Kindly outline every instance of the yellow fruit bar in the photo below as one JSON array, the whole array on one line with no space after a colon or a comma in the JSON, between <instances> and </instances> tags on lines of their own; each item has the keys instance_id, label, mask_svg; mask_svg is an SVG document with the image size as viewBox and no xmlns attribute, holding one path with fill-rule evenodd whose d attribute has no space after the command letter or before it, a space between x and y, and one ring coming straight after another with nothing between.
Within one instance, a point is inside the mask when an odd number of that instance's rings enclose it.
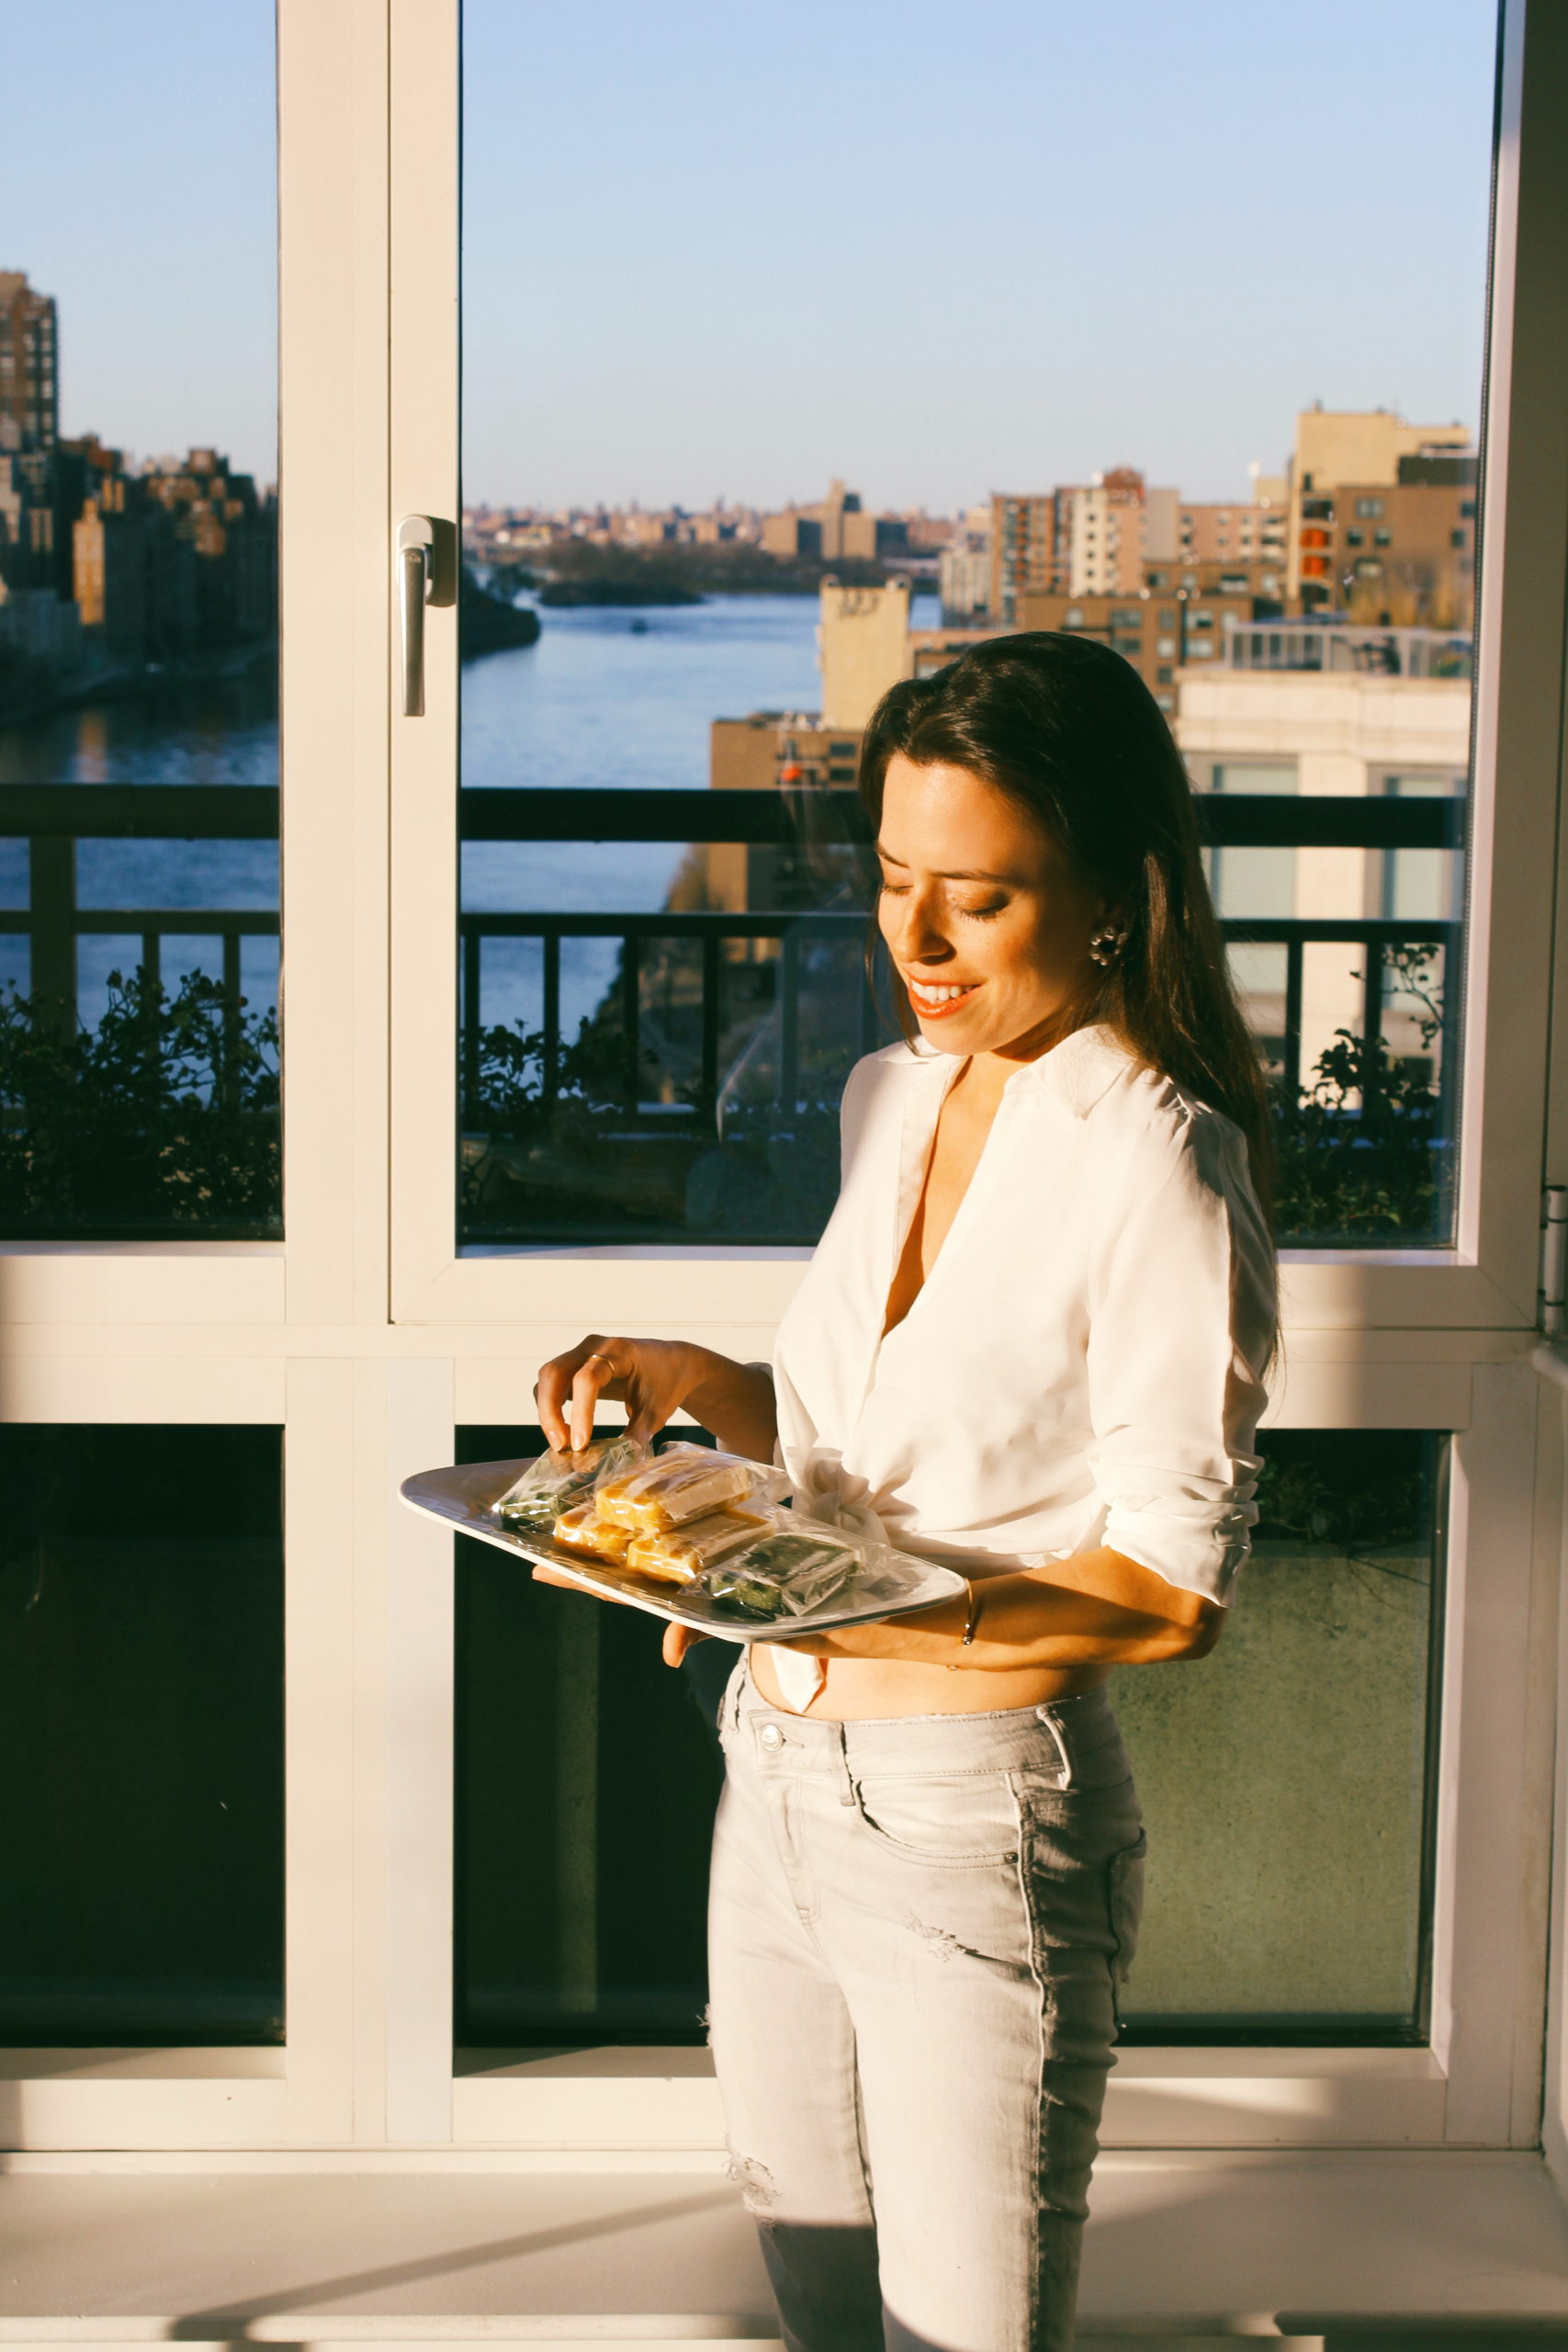
<instances>
[{"instance_id":1,"label":"yellow fruit bar","mask_svg":"<svg viewBox=\"0 0 1568 2352\"><path fill-rule=\"evenodd\" d=\"M655 1579L680 1585L690 1584L726 1555L750 1544L767 1531L770 1521L757 1513L721 1510L680 1528L639 1536L631 1542L626 1559L626 1567Z\"/></svg>"},{"instance_id":2,"label":"yellow fruit bar","mask_svg":"<svg viewBox=\"0 0 1568 2352\"><path fill-rule=\"evenodd\" d=\"M742 1500L752 1489L751 1467L737 1458L716 1455L707 1449L692 1446L671 1451L637 1469L604 1482L595 1498L600 1515L639 1534L665 1532Z\"/></svg>"},{"instance_id":3,"label":"yellow fruit bar","mask_svg":"<svg viewBox=\"0 0 1568 2352\"><path fill-rule=\"evenodd\" d=\"M558 1517L552 1529L556 1540L567 1547L612 1565L623 1564L633 1538L629 1531L600 1517L593 1502L579 1505Z\"/></svg>"}]
</instances>

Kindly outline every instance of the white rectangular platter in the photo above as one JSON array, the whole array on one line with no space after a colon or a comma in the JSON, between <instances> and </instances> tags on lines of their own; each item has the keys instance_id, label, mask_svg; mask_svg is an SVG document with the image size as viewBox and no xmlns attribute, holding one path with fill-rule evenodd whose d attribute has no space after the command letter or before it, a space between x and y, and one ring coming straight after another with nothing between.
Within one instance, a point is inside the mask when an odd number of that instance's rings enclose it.
<instances>
[{"instance_id":1,"label":"white rectangular platter","mask_svg":"<svg viewBox=\"0 0 1568 2352\"><path fill-rule=\"evenodd\" d=\"M795 1639L812 1633L926 1609L965 1593L965 1580L956 1572L903 1552L887 1551L874 1581L862 1578L815 1611L759 1623L722 1610L704 1596L675 1587L657 1587L630 1572L581 1557L547 1538L513 1530L494 1515L493 1503L513 1485L526 1465L522 1460L441 1467L412 1476L400 1486L401 1499L411 1508L531 1564L546 1565L569 1576L583 1589L711 1634L743 1643L756 1639Z\"/></svg>"}]
</instances>

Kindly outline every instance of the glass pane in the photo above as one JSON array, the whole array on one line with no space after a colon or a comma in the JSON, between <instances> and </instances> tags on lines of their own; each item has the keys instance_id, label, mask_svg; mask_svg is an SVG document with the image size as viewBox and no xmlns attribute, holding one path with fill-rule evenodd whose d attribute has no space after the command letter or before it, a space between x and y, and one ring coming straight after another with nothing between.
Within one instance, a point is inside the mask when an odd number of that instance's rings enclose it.
<instances>
[{"instance_id":1,"label":"glass pane","mask_svg":"<svg viewBox=\"0 0 1568 2352\"><path fill-rule=\"evenodd\" d=\"M876 141L836 148L831 173L803 175L790 125L818 119L825 85L844 119L887 119L889 54L816 0L768 31L705 11L650 28L635 12L521 14L505 0L464 0L464 1083L459 1238L476 1242L712 1234L810 1240L829 1197L813 1171L840 1047L825 1048L803 1096L784 1081L790 1037L842 1027L848 958L805 952L786 986L787 932L746 934L741 921L790 911L765 865L684 807L658 842L616 802L596 825L551 796L721 791L805 801L851 790L865 719L887 684L934 672L980 638L1026 628L1089 634L1128 660L1168 717L1212 820L1213 882L1279 1105L1284 1238L1298 1244L1442 1242L1452 1230L1467 775L1495 5L1457 0L1438 41L1410 41L1407 9L1374 14L1371 70L1347 76L1333 43L1304 64L1283 17L1230 4L1196 71L1181 19L1144 0L1116 19L984 0L955 55L945 21L919 9L896 63L898 119L942 122L944 172L987 190L985 237L950 206L911 237ZM1289 315L1243 315L1230 289L1279 282L1279 225L1267 206L1227 220L1224 258L1176 272L1148 225L1167 204L1168 86L1180 86L1183 141L1271 185L1275 129L1255 93L1289 85L1322 154L1311 236L1292 245ZM1386 250L1365 233L1364 156L1393 185L1426 185L1435 125L1446 163L1392 300ZM995 137L999 59L1019 106L1052 125L1052 168ZM517 123L525 111L547 234L516 236ZM1122 166L1086 216L1063 212L1062 187L1105 187L1102 123L1121 125ZM1190 362L1151 390L1150 339ZM1399 779L1447 775L1447 817ZM581 166L581 96L592 92L595 170ZM602 1050L616 1067L612 1103L586 1075ZM1129 31L1147 69L1129 95L1122 65ZM1376 99L1381 70L1406 98L1394 121ZM701 119L699 142L671 142L670 119ZM943 321L936 362L912 322ZM680 944L645 919L684 911ZM694 899L690 842L713 895ZM481 821L471 804L518 786Z\"/></svg>"},{"instance_id":2,"label":"glass pane","mask_svg":"<svg viewBox=\"0 0 1568 2352\"><path fill-rule=\"evenodd\" d=\"M1192 2038L1421 2040L1424 2034L1427 1787L1432 1761L1441 1442L1426 1432L1265 1431L1257 1539L1219 1646L1199 1670L1122 1668L1112 1692L1133 1758L1150 1838L1145 1925L1125 2007L1128 2037L1158 2041Z\"/></svg>"},{"instance_id":3,"label":"glass pane","mask_svg":"<svg viewBox=\"0 0 1568 2352\"><path fill-rule=\"evenodd\" d=\"M466 1235L490 1242L722 1238L738 1242L811 1243L819 1232L838 1191L840 1095L855 1059L891 1033L886 988L868 982L862 848L798 839L793 844L651 843L597 851L592 843L548 843L525 863L514 845L468 844L465 850L461 1204ZM621 911L609 915L565 910L598 862L621 861Z\"/></svg>"},{"instance_id":4,"label":"glass pane","mask_svg":"<svg viewBox=\"0 0 1568 2352\"><path fill-rule=\"evenodd\" d=\"M1216 1650L1200 1668L1122 1668L1112 1693L1130 1748L1150 1833L1147 1905L1125 2021L1129 2039L1410 2041L1423 2034L1442 1441L1426 1432L1265 1431L1258 1541ZM572 2041L695 2040L705 1995L703 1928L707 1847L720 1771L711 1717L735 1654L729 1644L703 1644L678 1675L662 1667L655 1622L538 1586L494 1548L458 1539L458 2043L487 2048ZM461 1460L509 1460L543 1448L536 1428L460 1431Z\"/></svg>"},{"instance_id":5,"label":"glass pane","mask_svg":"<svg viewBox=\"0 0 1568 2352\"><path fill-rule=\"evenodd\" d=\"M728 1671L731 1645L702 1645L702 1668L671 1672L661 1664L656 1620L535 1584L524 1567L489 1546L457 1538L456 2041L466 2048L570 2041L699 2041L705 1993L705 1897L709 1840L722 1771L711 1703L705 1724L698 1672ZM509 1460L544 1450L538 1428L469 1428L457 1431L459 1461Z\"/></svg>"},{"instance_id":6,"label":"glass pane","mask_svg":"<svg viewBox=\"0 0 1568 2352\"><path fill-rule=\"evenodd\" d=\"M0 1466L7 1504L0 1532L0 1717L6 1737L0 1798L0 2044L275 2042L283 2040L283 1590L280 1432L275 1427L0 1425Z\"/></svg>"},{"instance_id":7,"label":"glass pane","mask_svg":"<svg viewBox=\"0 0 1568 2352\"><path fill-rule=\"evenodd\" d=\"M6 23L6 67L16 88L72 89L73 168L59 170L59 127L46 107L15 109L0 149L0 204L16 266L0 270L0 854L10 916L0 960L0 1238L260 1237L279 1230L276 265L274 10L268 0L234 0L219 41L198 0L161 0L155 32L105 77L79 70L103 44L103 12L88 0L64 0Z\"/></svg>"}]
</instances>

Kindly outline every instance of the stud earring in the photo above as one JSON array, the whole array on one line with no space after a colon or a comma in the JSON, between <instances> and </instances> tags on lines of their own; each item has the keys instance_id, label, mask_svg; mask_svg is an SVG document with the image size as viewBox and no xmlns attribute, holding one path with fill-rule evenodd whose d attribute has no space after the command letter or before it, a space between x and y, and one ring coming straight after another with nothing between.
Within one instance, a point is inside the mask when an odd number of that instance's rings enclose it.
<instances>
[{"instance_id":1,"label":"stud earring","mask_svg":"<svg viewBox=\"0 0 1568 2352\"><path fill-rule=\"evenodd\" d=\"M1089 950L1091 960L1102 967L1108 967L1112 964L1125 944L1128 934L1126 930L1107 926L1090 934Z\"/></svg>"}]
</instances>

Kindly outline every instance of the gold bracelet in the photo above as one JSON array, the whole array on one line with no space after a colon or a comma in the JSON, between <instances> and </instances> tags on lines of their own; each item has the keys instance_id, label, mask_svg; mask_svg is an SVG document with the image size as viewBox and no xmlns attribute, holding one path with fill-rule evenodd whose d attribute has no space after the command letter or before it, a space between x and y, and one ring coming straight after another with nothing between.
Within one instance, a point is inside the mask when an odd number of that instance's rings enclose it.
<instances>
[{"instance_id":1,"label":"gold bracelet","mask_svg":"<svg viewBox=\"0 0 1568 2352\"><path fill-rule=\"evenodd\" d=\"M960 1646L967 1647L973 1644L978 1624L980 1606L980 1593L972 1580L968 1583L965 1623ZM954 1671L959 1670L960 1662L950 1662L946 1670Z\"/></svg>"}]
</instances>

